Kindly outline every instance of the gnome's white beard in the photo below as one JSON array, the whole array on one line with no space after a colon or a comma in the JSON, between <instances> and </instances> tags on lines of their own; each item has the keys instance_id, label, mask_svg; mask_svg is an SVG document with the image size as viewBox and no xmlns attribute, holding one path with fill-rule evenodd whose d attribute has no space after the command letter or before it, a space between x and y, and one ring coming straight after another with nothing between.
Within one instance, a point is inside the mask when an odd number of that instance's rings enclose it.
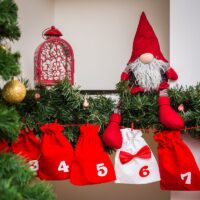
<instances>
[{"instance_id":1,"label":"gnome's white beard","mask_svg":"<svg viewBox=\"0 0 200 200\"><path fill-rule=\"evenodd\" d=\"M133 63L129 64L130 67L132 71L135 76L136 80L136 84L143 88L144 88L145 91L154 91L158 89L160 84L162 80L161 71L165 72L165 70L164 70L168 64L160 60L158 60L154 58L152 62L148 64L145 64L140 61L140 59L135 60Z\"/></svg>"}]
</instances>

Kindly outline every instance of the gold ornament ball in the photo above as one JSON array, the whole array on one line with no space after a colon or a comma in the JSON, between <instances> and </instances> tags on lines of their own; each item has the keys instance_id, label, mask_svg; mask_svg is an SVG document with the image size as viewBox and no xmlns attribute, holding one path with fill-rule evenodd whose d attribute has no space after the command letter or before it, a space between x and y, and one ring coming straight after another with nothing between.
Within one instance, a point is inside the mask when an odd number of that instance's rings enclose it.
<instances>
[{"instance_id":1,"label":"gold ornament ball","mask_svg":"<svg viewBox=\"0 0 200 200\"><path fill-rule=\"evenodd\" d=\"M6 102L14 104L14 103L18 103L22 102L26 95L26 89L25 85L18 80L12 80L8 82L7 82L3 89L2 94L2 95Z\"/></svg>"}]
</instances>

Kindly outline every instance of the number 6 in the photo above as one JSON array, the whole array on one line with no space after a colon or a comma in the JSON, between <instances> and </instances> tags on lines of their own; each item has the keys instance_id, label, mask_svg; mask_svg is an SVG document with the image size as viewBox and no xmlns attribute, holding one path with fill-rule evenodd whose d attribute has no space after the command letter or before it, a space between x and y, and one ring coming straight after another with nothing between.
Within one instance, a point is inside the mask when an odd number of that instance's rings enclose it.
<instances>
[{"instance_id":1,"label":"number 6","mask_svg":"<svg viewBox=\"0 0 200 200\"><path fill-rule=\"evenodd\" d=\"M147 177L150 173L149 169L148 171L148 166L145 166L141 168L139 172L139 175L142 177Z\"/></svg>"}]
</instances>

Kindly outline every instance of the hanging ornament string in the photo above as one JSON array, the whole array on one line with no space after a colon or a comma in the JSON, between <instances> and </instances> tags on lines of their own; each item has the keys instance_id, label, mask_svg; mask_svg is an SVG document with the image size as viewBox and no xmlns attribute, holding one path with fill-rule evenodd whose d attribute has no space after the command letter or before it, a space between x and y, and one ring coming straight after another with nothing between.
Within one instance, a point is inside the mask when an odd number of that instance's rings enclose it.
<instances>
[{"instance_id":1,"label":"hanging ornament string","mask_svg":"<svg viewBox=\"0 0 200 200\"><path fill-rule=\"evenodd\" d=\"M85 124L59 124L65 127L78 127L83 125ZM40 125L44 125L44 123L38 122L35 124ZM58 123L58 120L53 121L56 123ZM89 123L88 121L87 123Z\"/></svg>"},{"instance_id":2,"label":"hanging ornament string","mask_svg":"<svg viewBox=\"0 0 200 200\"><path fill-rule=\"evenodd\" d=\"M160 131L162 131L158 129L154 129L148 128L149 129L142 128L133 128L136 130L140 130L145 132L146 133L155 133ZM62 126L67 127L78 127L83 125L85 124L61 124ZM186 127L182 129L179 130L182 131L183 131L195 129L199 129L200 127L200 126L194 126L190 127ZM119 127L123 129L124 128L131 128L133 127L131 124L131 127L121 126ZM35 123L38 125L43 125L43 123L37 122L39 123ZM57 120L54 121L57 122ZM107 123L104 124L107 125ZM88 121L87 123L89 123Z\"/></svg>"}]
</instances>

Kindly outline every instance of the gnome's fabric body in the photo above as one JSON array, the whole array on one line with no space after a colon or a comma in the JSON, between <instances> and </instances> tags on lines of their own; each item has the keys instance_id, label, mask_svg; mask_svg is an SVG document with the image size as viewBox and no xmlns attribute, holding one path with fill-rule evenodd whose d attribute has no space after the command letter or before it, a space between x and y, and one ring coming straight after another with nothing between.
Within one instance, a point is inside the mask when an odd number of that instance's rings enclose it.
<instances>
[{"instance_id":1,"label":"gnome's fabric body","mask_svg":"<svg viewBox=\"0 0 200 200\"><path fill-rule=\"evenodd\" d=\"M129 89L132 94L135 95L140 92L159 92L158 102L159 106L160 121L166 128L173 129L180 129L184 127L184 122L182 118L171 108L170 104L170 100L167 94L167 90L169 86L168 80L177 80L178 76L174 69L170 66L167 60L163 55L160 49L159 43L157 38L152 27L148 21L144 12L143 12L140 19L136 33L133 42L133 47L131 56L126 67L121 75L121 81L129 81Z\"/></svg>"}]
</instances>

